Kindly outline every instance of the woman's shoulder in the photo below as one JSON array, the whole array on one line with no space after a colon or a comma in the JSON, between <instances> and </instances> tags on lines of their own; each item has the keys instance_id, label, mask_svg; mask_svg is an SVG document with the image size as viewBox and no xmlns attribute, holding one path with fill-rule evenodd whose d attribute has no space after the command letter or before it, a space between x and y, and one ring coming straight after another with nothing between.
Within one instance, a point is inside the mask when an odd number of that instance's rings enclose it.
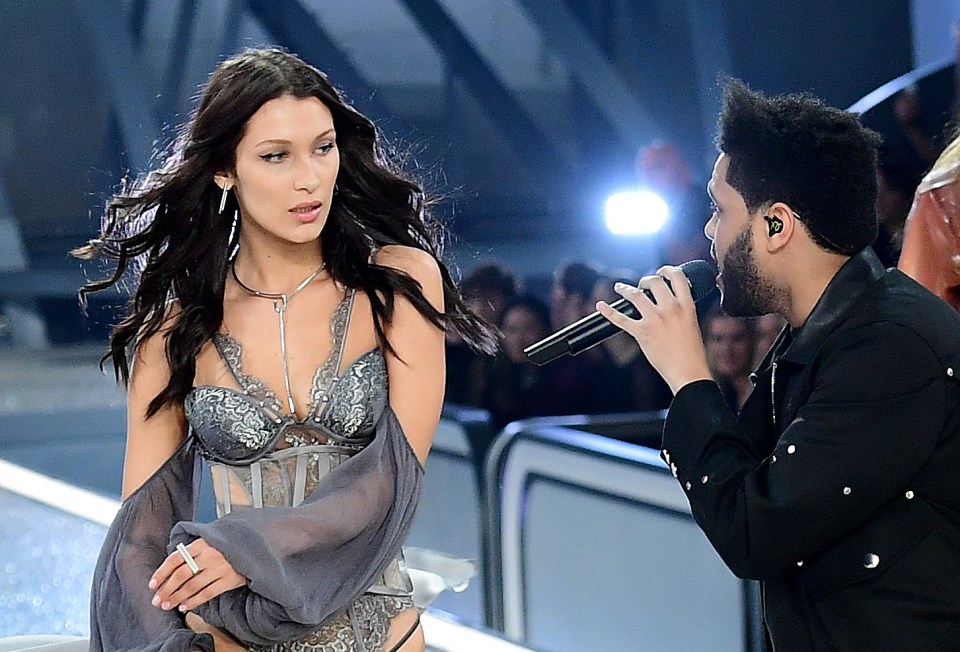
<instances>
[{"instance_id":1,"label":"woman's shoulder","mask_svg":"<svg viewBox=\"0 0 960 652\"><path fill-rule=\"evenodd\" d=\"M438 261L430 252L411 246L392 244L383 247L374 253L374 262L378 265L390 268L407 275L419 285L424 298L439 310L443 311L444 295L443 279Z\"/></svg>"},{"instance_id":2,"label":"woman's shoulder","mask_svg":"<svg viewBox=\"0 0 960 652\"><path fill-rule=\"evenodd\" d=\"M378 249L374 256L374 263L405 273L424 287L441 285L440 265L430 252L418 248L405 245L391 244Z\"/></svg>"},{"instance_id":3,"label":"woman's shoulder","mask_svg":"<svg viewBox=\"0 0 960 652\"><path fill-rule=\"evenodd\" d=\"M167 338L182 314L181 304L176 299L171 299L164 304L159 325L156 329L146 330L146 324L138 335L134 344L134 349L140 358L145 351L147 355L165 352Z\"/></svg>"},{"instance_id":4,"label":"woman's shoulder","mask_svg":"<svg viewBox=\"0 0 960 652\"><path fill-rule=\"evenodd\" d=\"M406 245L392 244L383 246L374 253L374 262L379 265L404 272L419 281L423 277L429 278L434 276L439 277L439 264L435 257L430 253L422 249Z\"/></svg>"}]
</instances>

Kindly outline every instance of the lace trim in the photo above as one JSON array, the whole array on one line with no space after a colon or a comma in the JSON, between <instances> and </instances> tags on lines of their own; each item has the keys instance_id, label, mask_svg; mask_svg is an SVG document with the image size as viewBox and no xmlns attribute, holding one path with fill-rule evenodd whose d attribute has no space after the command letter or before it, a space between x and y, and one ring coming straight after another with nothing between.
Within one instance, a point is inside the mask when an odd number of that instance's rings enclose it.
<instances>
[{"instance_id":1,"label":"lace trim","mask_svg":"<svg viewBox=\"0 0 960 652\"><path fill-rule=\"evenodd\" d=\"M250 652L382 652L387 642L392 619L401 613L413 607L412 599L407 596L398 597L366 594L359 598L347 609L334 616L318 630L294 642L269 646L249 646Z\"/></svg>"},{"instance_id":2,"label":"lace trim","mask_svg":"<svg viewBox=\"0 0 960 652\"><path fill-rule=\"evenodd\" d=\"M282 414L281 402L275 393L262 381L253 376L243 372L242 359L243 346L234 338L228 334L219 332L214 335L216 345L229 369L239 384L244 394L248 395L255 400L263 407L277 414Z\"/></svg>"},{"instance_id":3,"label":"lace trim","mask_svg":"<svg viewBox=\"0 0 960 652\"><path fill-rule=\"evenodd\" d=\"M339 381L338 372L342 359L343 348L346 340L346 332L356 290L349 290L332 315L330 328L331 332L331 350L327 358L315 373L311 387L308 414L319 415L325 407L327 403L334 384Z\"/></svg>"},{"instance_id":4,"label":"lace trim","mask_svg":"<svg viewBox=\"0 0 960 652\"><path fill-rule=\"evenodd\" d=\"M307 413L308 417L316 413L318 408L326 404L332 384L339 380L336 375L340 363L348 319L355 290L349 290L343 297L332 315L330 328L331 334L331 350L327 357L315 373L311 383L310 398ZM262 407L276 414L295 418L295 415L285 415L280 399L275 392L260 379L244 372L242 360L243 348L239 341L227 333L217 332L214 336L215 344L228 368L235 378L245 394L257 401ZM286 442L294 446L292 441Z\"/></svg>"}]
</instances>

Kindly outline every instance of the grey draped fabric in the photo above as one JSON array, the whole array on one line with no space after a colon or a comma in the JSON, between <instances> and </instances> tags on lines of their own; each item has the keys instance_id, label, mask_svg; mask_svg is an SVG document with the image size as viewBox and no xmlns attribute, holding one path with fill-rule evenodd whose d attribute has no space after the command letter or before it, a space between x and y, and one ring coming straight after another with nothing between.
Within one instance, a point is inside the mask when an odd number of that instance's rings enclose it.
<instances>
[{"instance_id":1,"label":"grey draped fabric","mask_svg":"<svg viewBox=\"0 0 960 652\"><path fill-rule=\"evenodd\" d=\"M247 586L220 595L194 611L205 621L223 629L245 643L264 644L292 641L310 632L361 595L378 578L397 555L408 532L422 488L423 469L409 445L394 412L388 405L379 417L373 442L325 475L302 505L234 511L207 525L192 521L200 468L196 443L191 436L156 474L123 503L109 531L95 571L91 609L91 652L119 650L213 650L212 637L188 631L178 611L163 611L149 604L154 592L146 587L150 576L176 545L200 537L220 551L237 571L249 579Z\"/></svg>"}]
</instances>

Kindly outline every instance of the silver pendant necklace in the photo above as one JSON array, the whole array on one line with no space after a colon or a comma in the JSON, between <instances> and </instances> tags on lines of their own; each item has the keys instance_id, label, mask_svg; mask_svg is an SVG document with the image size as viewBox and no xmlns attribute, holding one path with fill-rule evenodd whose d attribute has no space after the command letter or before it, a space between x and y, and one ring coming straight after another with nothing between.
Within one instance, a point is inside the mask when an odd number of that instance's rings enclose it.
<instances>
[{"instance_id":1,"label":"silver pendant necklace","mask_svg":"<svg viewBox=\"0 0 960 652\"><path fill-rule=\"evenodd\" d=\"M275 310L279 317L280 340L284 379L284 383L291 415L296 415L295 404L292 395L286 347L284 316L290 300L298 293L312 282L316 277L326 266L325 262L300 283L290 294L282 293L271 293L259 291L251 288L242 282L236 272L236 262L234 258L231 268L233 278L242 289L256 297L269 299L273 301Z\"/></svg>"}]
</instances>

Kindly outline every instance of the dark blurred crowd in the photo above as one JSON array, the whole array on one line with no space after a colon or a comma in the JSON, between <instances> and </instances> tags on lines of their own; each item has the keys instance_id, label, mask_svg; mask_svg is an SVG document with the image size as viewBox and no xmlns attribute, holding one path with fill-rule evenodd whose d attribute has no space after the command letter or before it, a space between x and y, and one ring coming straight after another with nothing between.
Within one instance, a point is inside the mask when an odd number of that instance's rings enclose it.
<instances>
[{"instance_id":1,"label":"dark blurred crowd","mask_svg":"<svg viewBox=\"0 0 960 652\"><path fill-rule=\"evenodd\" d=\"M614 413L663 410L670 406L671 392L628 334L619 333L577 356L564 356L541 367L529 362L523 351L529 345L595 311L596 302L618 300L612 286L618 281L635 284L640 276L624 271L604 272L583 261L567 261L555 271L548 298L524 291L522 283L501 263L490 261L478 266L462 283L462 290L469 303L490 322L498 326L503 336L501 349L495 357L476 354L454 336L447 337L447 401L488 410L497 429L514 420L535 416ZM739 409L752 387L749 376L783 326L783 322L772 314L751 321L727 316L719 309L715 297L710 297L702 310L701 322L709 362L714 375L732 406Z\"/></svg>"}]
</instances>

